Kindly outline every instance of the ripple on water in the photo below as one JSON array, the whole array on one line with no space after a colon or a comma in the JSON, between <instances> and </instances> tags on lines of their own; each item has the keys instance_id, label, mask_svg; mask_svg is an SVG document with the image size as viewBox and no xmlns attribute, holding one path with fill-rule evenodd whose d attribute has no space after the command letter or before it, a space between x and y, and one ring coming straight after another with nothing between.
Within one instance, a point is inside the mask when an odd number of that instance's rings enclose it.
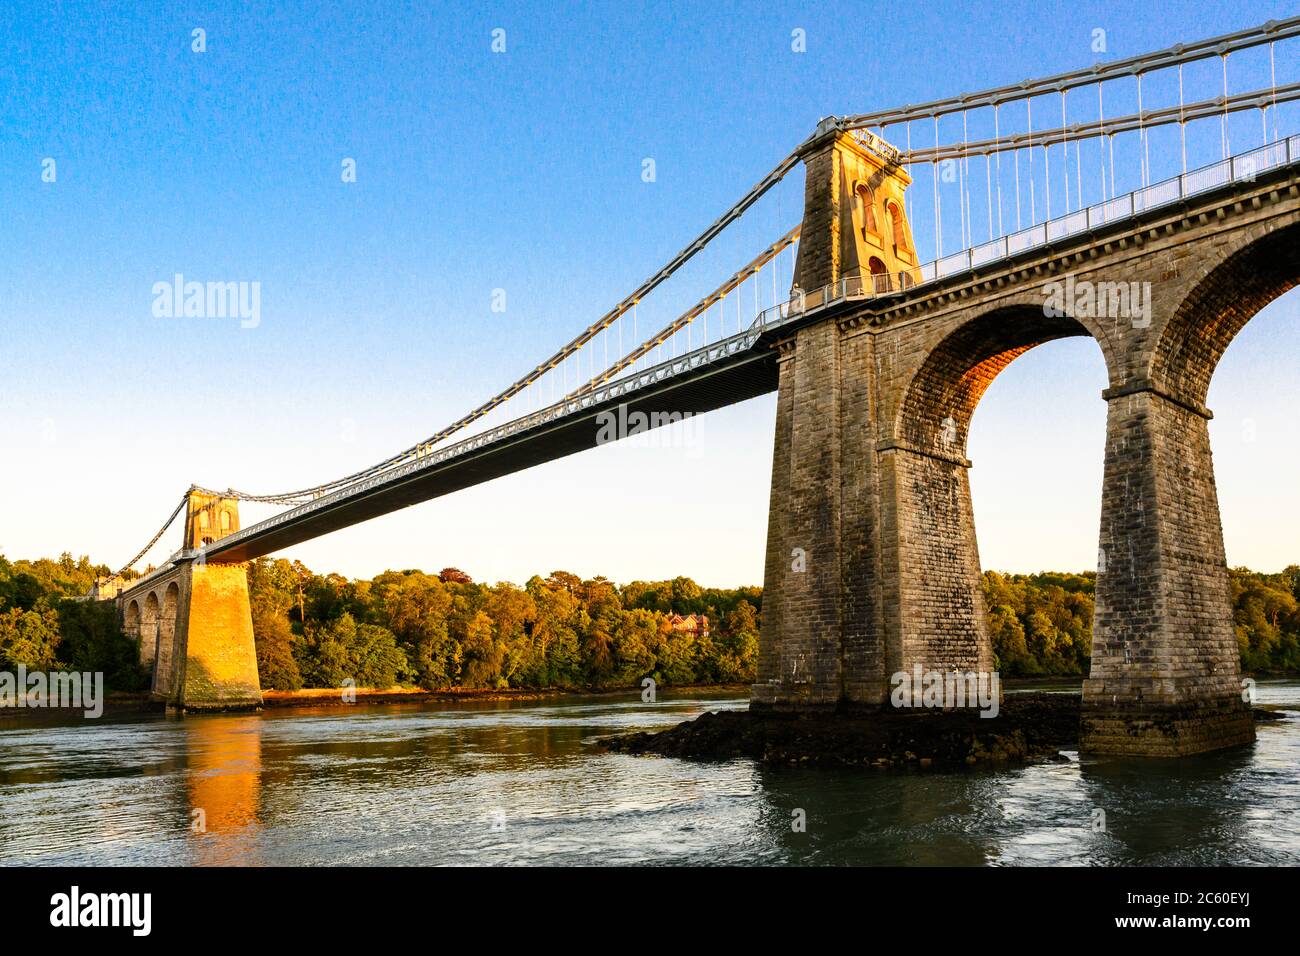
<instances>
[{"instance_id":1,"label":"ripple on water","mask_svg":"<svg viewBox=\"0 0 1300 956\"><path fill-rule=\"evenodd\" d=\"M648 704L630 696L566 701L387 705L362 709L329 708L170 720L140 715L72 726L33 726L0 731L0 861L42 864L500 865L505 864L883 864L940 865L1296 863L1300 853L1300 720L1263 724L1254 747L1179 761L1100 760L1069 754L1070 762L954 773L774 768L743 760L709 763L605 753L595 743L610 734L662 728L710 709L744 707L742 698L689 696ZM1261 703L1300 709L1300 682L1261 682Z\"/></svg>"}]
</instances>

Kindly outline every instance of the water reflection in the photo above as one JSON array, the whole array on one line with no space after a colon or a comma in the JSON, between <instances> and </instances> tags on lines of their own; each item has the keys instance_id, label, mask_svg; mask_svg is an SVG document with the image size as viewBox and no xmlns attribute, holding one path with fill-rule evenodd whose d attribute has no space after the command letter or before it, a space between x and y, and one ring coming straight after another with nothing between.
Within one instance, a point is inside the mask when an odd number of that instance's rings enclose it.
<instances>
[{"instance_id":1,"label":"water reflection","mask_svg":"<svg viewBox=\"0 0 1300 956\"><path fill-rule=\"evenodd\" d=\"M260 862L255 841L242 838L259 823L259 806L261 791L261 734L264 723L258 716L200 716L183 720L184 749L186 756L185 788L193 859L189 862L208 865L228 863L254 865Z\"/></svg>"},{"instance_id":2,"label":"water reflection","mask_svg":"<svg viewBox=\"0 0 1300 956\"><path fill-rule=\"evenodd\" d=\"M138 716L72 724L31 723L0 730L0 861L6 863L334 865L339 864L882 864L927 865L1295 863L1300 849L1300 721L1263 725L1255 746L1181 761L1079 760L1017 768L950 773L767 767L743 760L707 764L605 753L593 745L604 735L667 726L711 708L744 706L743 699L678 697L650 706L633 696L544 702L471 702L435 706L331 707L180 719ZM1300 682L1261 684L1261 701L1300 708ZM807 819L803 833L792 826L797 810ZM1105 829L1093 826L1097 808L1105 811Z\"/></svg>"},{"instance_id":3,"label":"water reflection","mask_svg":"<svg viewBox=\"0 0 1300 956\"><path fill-rule=\"evenodd\" d=\"M1204 755L1194 760L1082 759L1080 777L1087 804L1105 811L1105 838L1098 852L1107 861L1138 859L1150 862L1208 863L1209 859L1201 859L1198 844L1206 843L1215 859L1228 864L1249 863L1250 852L1231 853L1232 846L1244 848L1253 836L1247 815L1249 800L1241 785L1250 772L1255 756L1251 747ZM1176 860L1163 858L1174 848L1178 848Z\"/></svg>"}]
</instances>

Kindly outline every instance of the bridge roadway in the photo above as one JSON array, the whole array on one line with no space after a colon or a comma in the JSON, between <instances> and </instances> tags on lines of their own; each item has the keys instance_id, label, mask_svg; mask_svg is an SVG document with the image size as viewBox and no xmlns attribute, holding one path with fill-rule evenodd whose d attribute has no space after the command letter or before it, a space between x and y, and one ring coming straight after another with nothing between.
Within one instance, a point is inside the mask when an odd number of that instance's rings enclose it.
<instances>
[{"instance_id":1,"label":"bridge roadway","mask_svg":"<svg viewBox=\"0 0 1300 956\"><path fill-rule=\"evenodd\" d=\"M878 294L853 278L807 294L799 307L788 302L763 312L748 330L602 386L581 397L569 399L445 447L435 447L427 455L254 524L206 547L203 560L221 564L247 561L384 514L597 446L602 413L664 413L703 413L777 390L776 341L806 323L824 321L848 311L899 306L901 300L927 298L985 275L1048 254L1087 247L1139 229L1144 222L1178 211L1191 212L1202 201L1220 201L1224 195L1271 180L1295 183L1300 163L1300 137L1293 137L1002 238L1000 251L982 245L921 268L921 282L909 289Z\"/></svg>"},{"instance_id":2,"label":"bridge roadway","mask_svg":"<svg viewBox=\"0 0 1300 956\"><path fill-rule=\"evenodd\" d=\"M213 563L244 562L366 520L596 446L603 413L620 414L619 405L626 405L626 414L702 413L777 390L776 356L763 342L776 333L746 332L608 384L583 397L569 400L429 453L426 457L400 465L380 475L247 527L206 547L206 560Z\"/></svg>"}]
</instances>

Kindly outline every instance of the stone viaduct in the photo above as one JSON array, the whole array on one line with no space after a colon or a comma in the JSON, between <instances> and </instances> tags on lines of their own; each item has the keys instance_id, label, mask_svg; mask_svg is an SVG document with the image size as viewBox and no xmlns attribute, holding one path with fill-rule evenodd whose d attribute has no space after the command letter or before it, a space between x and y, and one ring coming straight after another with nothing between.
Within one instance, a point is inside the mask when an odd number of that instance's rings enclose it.
<instances>
[{"instance_id":1,"label":"stone viaduct","mask_svg":"<svg viewBox=\"0 0 1300 956\"><path fill-rule=\"evenodd\" d=\"M125 624L154 670L154 697L182 710L258 706L261 698L243 562L324 533L596 445L603 409L706 410L778 390L759 666L752 707L793 710L887 707L894 673L988 673L996 666L986 621L965 443L973 414L989 383L1015 358L1043 342L1074 335L1095 341L1107 369L1107 419L1091 669L1083 691L1082 747L1095 752L1177 756L1251 741L1254 729L1241 681L1208 431L1207 391L1215 366L1234 336L1260 308L1295 284L1300 273L1300 190L1293 161L1201 189L1176 189L1176 199L1095 221L1082 211L1084 228L1068 230L981 266L922 284L904 199L909 180L888 145L829 123L802 148L806 201L795 277L796 306L776 321L499 427L374 473L241 531L236 499L190 490L183 551L116 597ZM852 284L880 295L827 294Z\"/></svg>"},{"instance_id":2,"label":"stone viaduct","mask_svg":"<svg viewBox=\"0 0 1300 956\"><path fill-rule=\"evenodd\" d=\"M1234 336L1257 311L1300 278L1300 200L1293 170L1228 190L1169 204L1105 228L1071 236L899 299L864 300L827 310L777 343L779 375L759 670L752 706L791 710L888 705L891 675L900 671L987 672L993 669L965 454L970 419L989 384L1015 358L1043 342L1069 336L1090 336L1104 357L1109 380L1103 490L1091 673L1084 686L1083 749L1096 752L1175 756L1251 741L1254 729L1242 687L1208 430L1207 391L1215 366ZM910 233L895 201L907 179L846 133L832 130L807 145L804 223L794 281L805 291L876 272L906 273L913 263Z\"/></svg>"}]
</instances>

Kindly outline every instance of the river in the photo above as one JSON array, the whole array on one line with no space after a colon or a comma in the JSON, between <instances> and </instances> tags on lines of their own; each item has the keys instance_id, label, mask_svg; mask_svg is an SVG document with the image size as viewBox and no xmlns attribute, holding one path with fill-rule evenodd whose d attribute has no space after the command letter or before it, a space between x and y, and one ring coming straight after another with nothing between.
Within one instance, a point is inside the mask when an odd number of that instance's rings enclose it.
<instances>
[{"instance_id":1,"label":"river","mask_svg":"<svg viewBox=\"0 0 1300 956\"><path fill-rule=\"evenodd\" d=\"M1069 762L960 772L769 768L744 760L712 764L601 752L592 742L605 735L667 726L708 709L744 707L743 697L677 694L648 705L634 695L531 702L483 702L277 709L258 714L173 718L139 714L63 723L6 723L0 733L0 864L138 865L869 864L1019 865L1024 864L1296 864L1300 856L1300 717L1261 725L1254 746L1175 761L1086 758L1069 752ZM1260 681L1258 702L1300 711L1300 681Z\"/></svg>"}]
</instances>

